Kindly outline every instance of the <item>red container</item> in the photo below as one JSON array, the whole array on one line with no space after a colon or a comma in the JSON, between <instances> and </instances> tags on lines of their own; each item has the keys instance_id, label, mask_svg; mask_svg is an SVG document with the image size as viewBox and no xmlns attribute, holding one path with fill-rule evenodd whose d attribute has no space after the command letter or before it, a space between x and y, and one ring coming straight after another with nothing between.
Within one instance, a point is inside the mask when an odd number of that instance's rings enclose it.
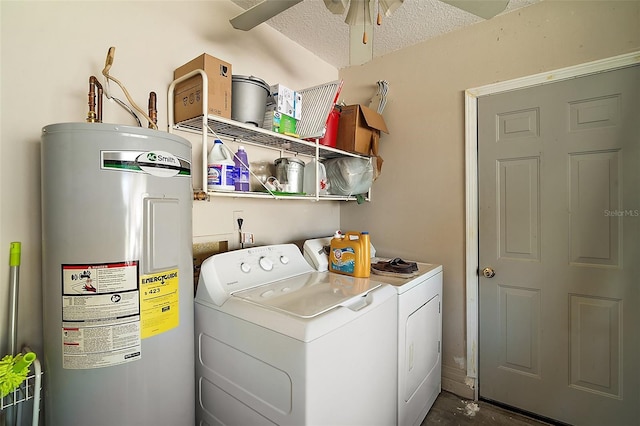
<instances>
[{"instance_id":1,"label":"red container","mask_svg":"<svg viewBox=\"0 0 640 426\"><path fill-rule=\"evenodd\" d=\"M338 108L334 108L330 113L327 119L325 135L324 137L319 139L319 143L323 145L332 147L336 147L338 125L340 117L340 112Z\"/></svg>"}]
</instances>

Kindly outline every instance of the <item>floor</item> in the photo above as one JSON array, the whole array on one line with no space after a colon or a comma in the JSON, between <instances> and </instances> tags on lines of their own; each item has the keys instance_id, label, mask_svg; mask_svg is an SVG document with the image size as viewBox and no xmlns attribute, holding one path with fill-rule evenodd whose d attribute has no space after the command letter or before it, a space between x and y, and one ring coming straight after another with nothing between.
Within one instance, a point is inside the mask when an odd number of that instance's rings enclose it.
<instances>
[{"instance_id":1,"label":"floor","mask_svg":"<svg viewBox=\"0 0 640 426\"><path fill-rule=\"evenodd\" d=\"M466 400L458 396L448 392L442 391L424 420L420 426L437 425L466 426L466 425L517 426L530 426L549 425L549 423L538 421L522 415L504 409L483 401L475 402L471 400Z\"/></svg>"}]
</instances>

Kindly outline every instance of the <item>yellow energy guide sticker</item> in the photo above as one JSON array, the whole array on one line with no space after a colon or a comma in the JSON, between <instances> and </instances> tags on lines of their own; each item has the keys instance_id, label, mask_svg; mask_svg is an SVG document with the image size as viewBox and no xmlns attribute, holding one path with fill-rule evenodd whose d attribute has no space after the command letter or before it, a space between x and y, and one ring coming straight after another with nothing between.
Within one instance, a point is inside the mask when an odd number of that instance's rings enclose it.
<instances>
[{"instance_id":1,"label":"yellow energy guide sticker","mask_svg":"<svg viewBox=\"0 0 640 426\"><path fill-rule=\"evenodd\" d=\"M141 336L143 339L157 335L174 328L178 326L179 322L179 286L178 269L174 269L158 273L141 276L140 287L141 331Z\"/></svg>"}]
</instances>

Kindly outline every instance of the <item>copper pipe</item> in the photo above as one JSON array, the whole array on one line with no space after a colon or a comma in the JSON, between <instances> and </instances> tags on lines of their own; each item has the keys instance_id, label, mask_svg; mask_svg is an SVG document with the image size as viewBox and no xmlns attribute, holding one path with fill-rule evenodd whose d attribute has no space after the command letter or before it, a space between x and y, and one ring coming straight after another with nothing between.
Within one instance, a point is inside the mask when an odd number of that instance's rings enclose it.
<instances>
[{"instance_id":1,"label":"copper pipe","mask_svg":"<svg viewBox=\"0 0 640 426\"><path fill-rule=\"evenodd\" d=\"M155 92L150 92L149 96L148 107L148 113L149 117L152 121L149 122L149 128L157 128L157 96Z\"/></svg>"},{"instance_id":2,"label":"copper pipe","mask_svg":"<svg viewBox=\"0 0 640 426\"><path fill-rule=\"evenodd\" d=\"M205 192L201 190L195 190L194 193L193 199L197 201L201 201L208 200L208 194Z\"/></svg>"},{"instance_id":3,"label":"copper pipe","mask_svg":"<svg viewBox=\"0 0 640 426\"><path fill-rule=\"evenodd\" d=\"M97 119L99 123L103 123L103 87L99 82L97 78L95 83L98 88L98 92L97 97L98 95L97 104Z\"/></svg>"},{"instance_id":4,"label":"copper pipe","mask_svg":"<svg viewBox=\"0 0 640 426\"><path fill-rule=\"evenodd\" d=\"M88 103L89 109L86 121L89 122L95 122L102 123L103 92L103 88L95 76L91 76L89 80L89 84ZM97 96L97 111L96 108L96 94ZM97 87L97 93L95 92Z\"/></svg>"},{"instance_id":5,"label":"copper pipe","mask_svg":"<svg viewBox=\"0 0 640 426\"><path fill-rule=\"evenodd\" d=\"M93 75L89 79L89 84L88 103L89 109L86 121L89 122L96 122L95 102L96 88L95 83L96 79Z\"/></svg>"}]
</instances>

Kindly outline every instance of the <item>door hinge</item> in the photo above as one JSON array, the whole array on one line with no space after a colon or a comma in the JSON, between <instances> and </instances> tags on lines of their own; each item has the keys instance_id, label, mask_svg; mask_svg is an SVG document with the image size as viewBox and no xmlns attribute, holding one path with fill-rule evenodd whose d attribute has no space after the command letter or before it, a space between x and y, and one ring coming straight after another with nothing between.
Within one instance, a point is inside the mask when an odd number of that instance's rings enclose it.
<instances>
[{"instance_id":1,"label":"door hinge","mask_svg":"<svg viewBox=\"0 0 640 426\"><path fill-rule=\"evenodd\" d=\"M438 353L440 353L441 349L441 341L438 341Z\"/></svg>"}]
</instances>

